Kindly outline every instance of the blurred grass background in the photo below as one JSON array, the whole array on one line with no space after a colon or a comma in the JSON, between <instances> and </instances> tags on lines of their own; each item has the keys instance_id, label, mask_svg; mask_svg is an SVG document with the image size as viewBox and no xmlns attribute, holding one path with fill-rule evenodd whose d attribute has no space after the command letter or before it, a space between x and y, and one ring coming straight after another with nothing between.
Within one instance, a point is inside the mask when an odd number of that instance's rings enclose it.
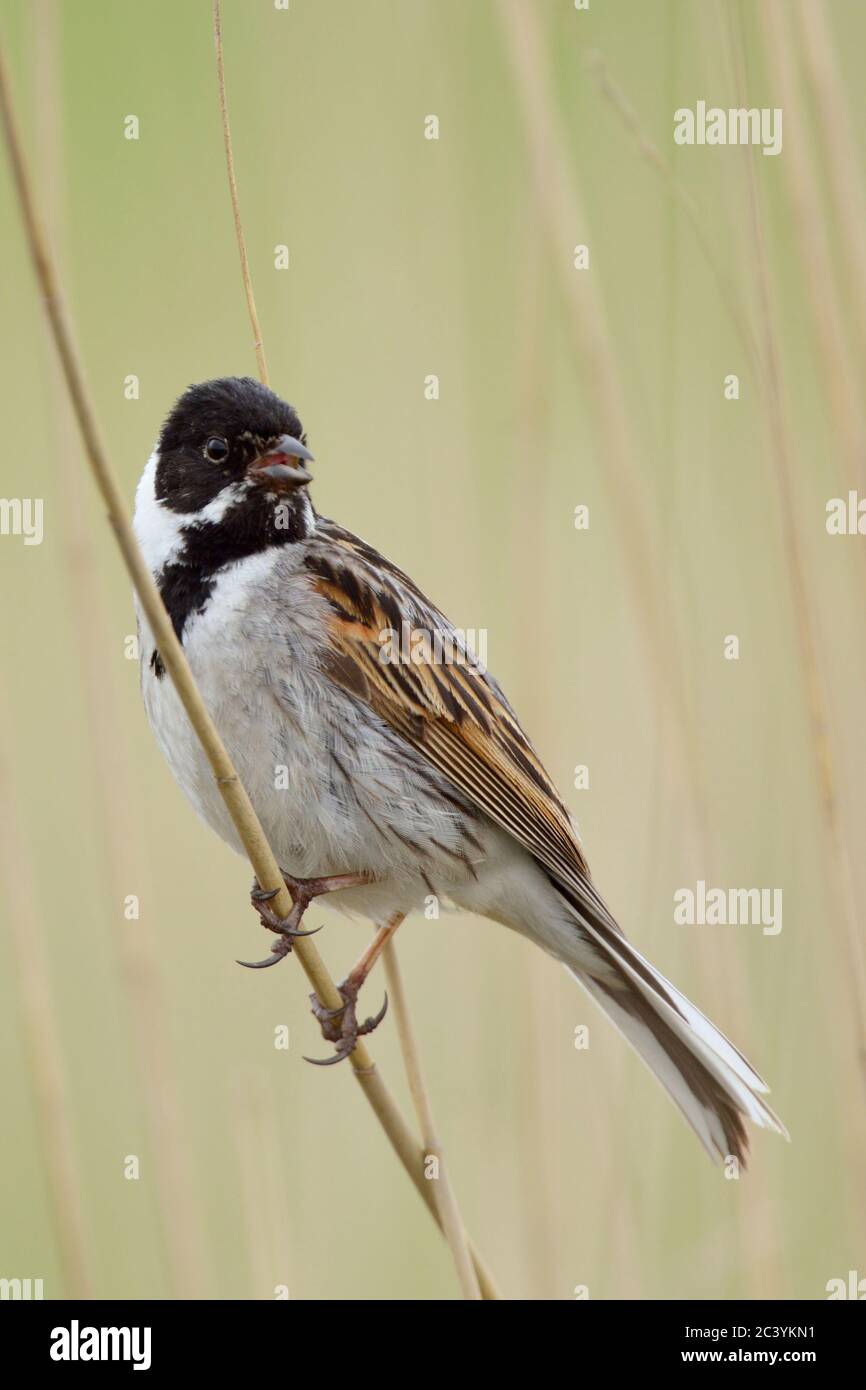
<instances>
[{"instance_id":1,"label":"blurred grass background","mask_svg":"<svg viewBox=\"0 0 866 1390\"><path fill-rule=\"evenodd\" d=\"M862 1023L856 969L864 895L863 538L827 536L825 500L864 487L862 185L866 11L849 3L625 0L577 12L570 0L292 0L290 8L223 0L227 74L241 201L273 387L298 406L317 459L316 504L402 563L460 626L488 630L488 657L579 821L597 881L636 943L736 1041L769 1080L793 1144L756 1134L749 1175L724 1182L645 1070L556 965L494 925L454 914L406 925L398 940L439 1125L467 1223L510 1297L568 1299L580 1284L594 1297L823 1297L827 1280L864 1267ZM46 1296L273 1298L447 1298L456 1291L447 1253L344 1068L322 1075L299 1060L322 1047L295 967L249 976L233 963L264 944L246 901L250 872L195 820L152 743L124 642L134 628L128 584L83 468L4 173L2 184L3 495L45 498L45 543L0 537L6 658L0 683L2 831L0 1276L44 1278ZM165 412L189 381L254 370L225 182L208 0L1 0L0 13L25 131L103 426L130 498ZM697 103L784 107L783 153L673 145L673 111ZM672 894L696 882L784 889L784 928L674 926ZM365 939L358 928L313 910L331 971L347 969ZM406 1096L392 1027L373 1039L385 1076ZM575 244L590 246L590 270L571 268ZM573 530L576 504L590 506L590 530ZM573 790L575 764L589 765L590 789ZM723 399L726 374L740 376L740 400ZM740 661L722 658L729 633L740 637ZM279 243L290 246L290 270L273 269ZM579 1023L590 1024L590 1049L572 1046ZM122 138L128 114L140 118L140 140ZM277 1025L290 1026L289 1052L274 1049ZM439 116L440 140L423 139L427 115ZM140 377L140 399L124 399L126 375ZM440 376L440 400L423 396L428 374ZM124 1178L126 1156L139 1156L140 1179Z\"/></svg>"}]
</instances>

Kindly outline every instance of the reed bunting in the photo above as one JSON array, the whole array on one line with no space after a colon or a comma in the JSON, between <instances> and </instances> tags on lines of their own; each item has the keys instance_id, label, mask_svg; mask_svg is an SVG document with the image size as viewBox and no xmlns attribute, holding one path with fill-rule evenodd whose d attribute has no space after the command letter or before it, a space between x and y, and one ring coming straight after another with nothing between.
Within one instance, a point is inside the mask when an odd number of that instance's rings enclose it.
<instances>
[{"instance_id":1,"label":"reed bunting","mask_svg":"<svg viewBox=\"0 0 866 1390\"><path fill-rule=\"evenodd\" d=\"M378 1019L357 1023L357 991L382 946L403 918L432 894L522 933L563 964L631 1043L670 1094L714 1160L747 1156L746 1120L785 1133L762 1097L768 1087L734 1046L628 942L594 885L570 816L498 683L472 656L448 621L404 573L365 542L316 512L309 494L311 456L296 411L254 379L226 378L190 387L171 410L137 490L135 529L199 686L274 849L294 901L291 917L279 920L260 891L252 895L263 922L278 936L266 966L288 953L310 899L324 893L335 908L372 920L381 929L341 988L345 1007L335 1013L313 1005L338 1061ZM170 681L143 615L139 612L143 696L150 722L176 779L202 818L237 851L242 848L204 756Z\"/></svg>"}]
</instances>

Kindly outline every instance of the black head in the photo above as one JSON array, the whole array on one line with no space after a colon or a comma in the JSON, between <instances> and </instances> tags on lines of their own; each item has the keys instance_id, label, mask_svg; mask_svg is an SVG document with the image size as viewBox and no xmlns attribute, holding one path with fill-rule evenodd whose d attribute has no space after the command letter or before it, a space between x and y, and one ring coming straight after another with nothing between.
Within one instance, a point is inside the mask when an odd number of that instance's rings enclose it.
<instances>
[{"instance_id":1,"label":"black head","mask_svg":"<svg viewBox=\"0 0 866 1390\"><path fill-rule=\"evenodd\" d=\"M315 529L316 517L306 489L312 477L304 465L313 458L305 446L300 419L292 408L260 383L248 378L225 378L191 386L176 404L164 424L158 443L152 496L146 497L142 513L137 505L136 524L140 536L147 535L153 502L175 515L177 524L169 529L171 544L162 560L157 551L150 558L160 591L180 639L190 614L203 612L210 600L218 572L263 551L305 539ZM158 677L164 673L161 660L154 650L150 661ZM159 525L155 530L161 545L166 539ZM149 493L147 469L141 484Z\"/></svg>"},{"instance_id":2,"label":"black head","mask_svg":"<svg viewBox=\"0 0 866 1390\"><path fill-rule=\"evenodd\" d=\"M163 425L158 444L159 459L155 482L157 501L174 512L193 515L222 498L225 516L239 507L263 519L273 513L275 505L291 504L292 496L312 480L303 463L313 460L304 442L302 425L295 411L268 388L253 379L228 377L191 386L179 399Z\"/></svg>"}]
</instances>

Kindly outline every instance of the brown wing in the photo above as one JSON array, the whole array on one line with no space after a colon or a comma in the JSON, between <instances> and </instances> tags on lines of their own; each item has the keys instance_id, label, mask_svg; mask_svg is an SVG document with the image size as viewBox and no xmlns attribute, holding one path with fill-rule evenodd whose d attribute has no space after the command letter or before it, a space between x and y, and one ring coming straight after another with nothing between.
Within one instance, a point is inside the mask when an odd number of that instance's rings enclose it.
<instances>
[{"instance_id":1,"label":"brown wing","mask_svg":"<svg viewBox=\"0 0 866 1390\"><path fill-rule=\"evenodd\" d=\"M584 908L615 925L590 881L588 869L565 808L498 684L466 651L452 626L407 576L362 541L320 517L315 538L307 542L305 563L315 587L331 606L329 676L365 703L453 783L462 795L520 842ZM394 632L413 658L394 660ZM459 659L442 661L441 648Z\"/></svg>"}]
</instances>

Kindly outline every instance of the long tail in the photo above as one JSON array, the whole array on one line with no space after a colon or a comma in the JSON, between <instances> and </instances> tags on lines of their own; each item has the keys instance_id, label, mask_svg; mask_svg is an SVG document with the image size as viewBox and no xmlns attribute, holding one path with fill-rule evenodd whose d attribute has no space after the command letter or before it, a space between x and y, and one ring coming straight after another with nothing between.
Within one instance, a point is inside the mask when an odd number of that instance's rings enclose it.
<instances>
[{"instance_id":1,"label":"long tail","mask_svg":"<svg viewBox=\"0 0 866 1390\"><path fill-rule=\"evenodd\" d=\"M743 1166L749 1150L745 1119L789 1137L783 1124L761 1097L770 1089L728 1039L621 935L612 918L587 916L585 901L578 912L581 926L610 968L599 975L587 973L585 944L576 942L574 960L566 962L568 970L595 1000L639 1054L681 1110L715 1163L734 1155Z\"/></svg>"}]
</instances>

